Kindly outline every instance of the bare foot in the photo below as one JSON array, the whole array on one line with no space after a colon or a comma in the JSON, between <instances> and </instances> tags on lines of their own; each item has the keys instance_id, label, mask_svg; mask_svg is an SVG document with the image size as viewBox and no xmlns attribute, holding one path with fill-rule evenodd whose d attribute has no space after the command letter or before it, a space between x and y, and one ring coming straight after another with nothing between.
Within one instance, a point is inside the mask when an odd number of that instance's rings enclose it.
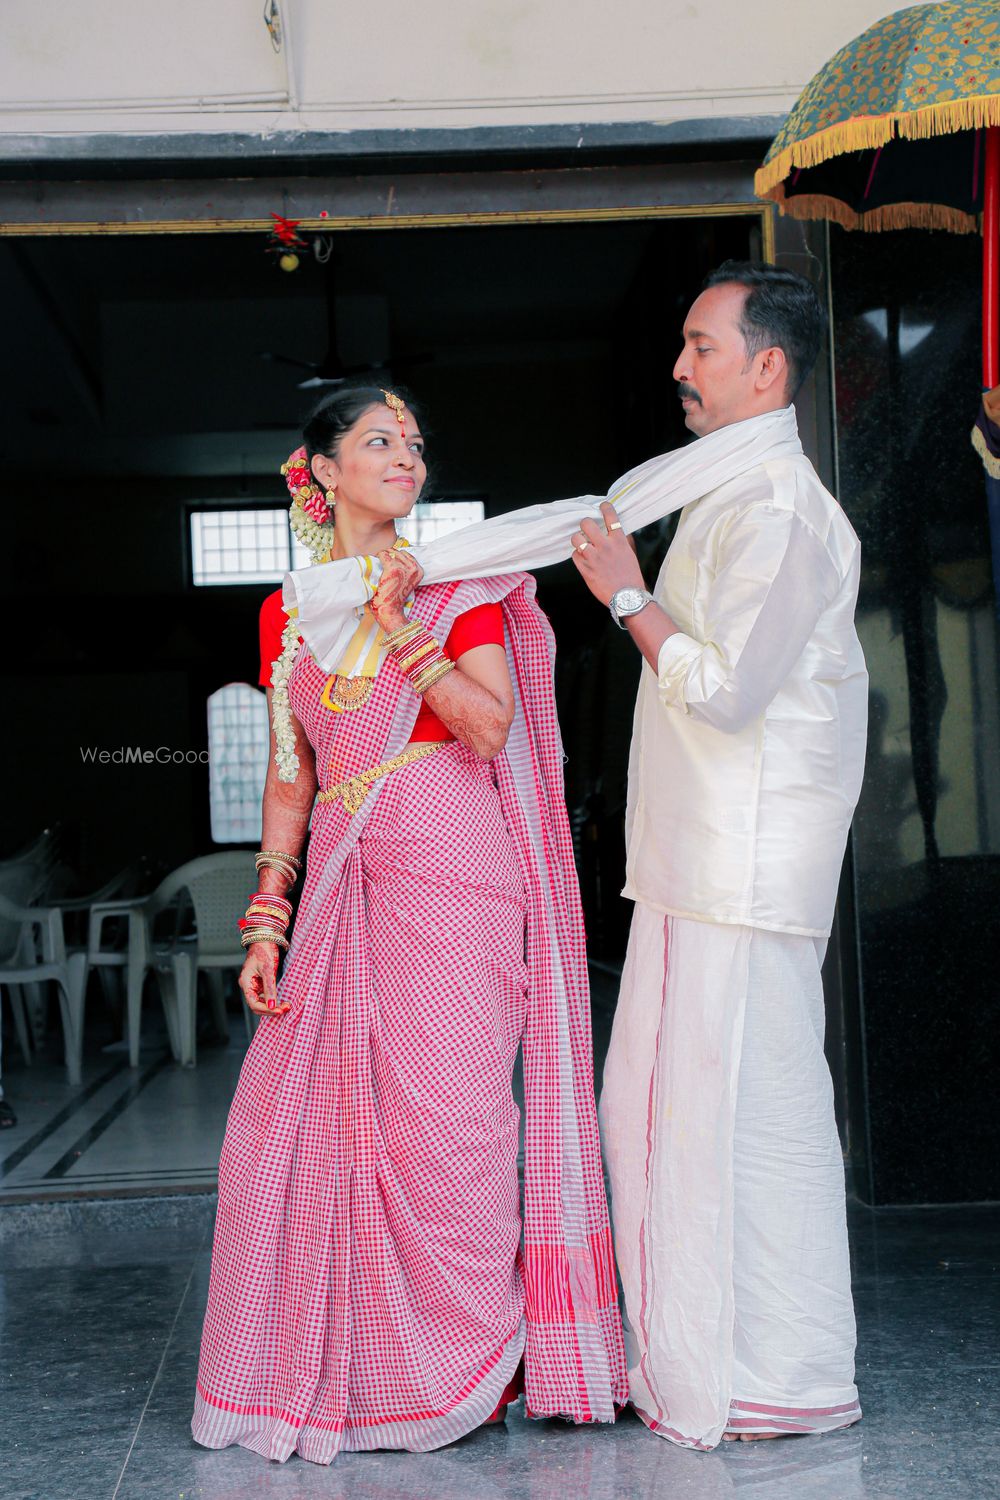
<instances>
[{"instance_id":1,"label":"bare foot","mask_svg":"<svg viewBox=\"0 0 1000 1500\"><path fill-rule=\"evenodd\" d=\"M778 1433L723 1433L723 1440L729 1442L737 1441L750 1442L764 1440L770 1440L800 1434Z\"/></svg>"}]
</instances>

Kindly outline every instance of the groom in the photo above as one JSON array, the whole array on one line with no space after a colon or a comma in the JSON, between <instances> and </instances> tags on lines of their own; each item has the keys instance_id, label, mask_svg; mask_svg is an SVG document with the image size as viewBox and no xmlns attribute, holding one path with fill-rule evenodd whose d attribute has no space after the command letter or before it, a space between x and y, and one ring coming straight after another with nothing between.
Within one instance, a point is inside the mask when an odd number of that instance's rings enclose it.
<instances>
[{"instance_id":1,"label":"groom","mask_svg":"<svg viewBox=\"0 0 1000 1500\"><path fill-rule=\"evenodd\" d=\"M790 444L686 507L652 594L611 505L602 506L607 530L587 519L573 538L577 570L645 658L635 718L630 770L626 894L636 906L605 1075L601 1114L619 1265L624 1289L631 1400L651 1430L689 1447L713 1448L721 1439L825 1431L859 1419L842 1160L823 1045L823 996L820 975L847 834L861 782L866 738L867 674L853 619L859 580L859 545L849 523L800 450L791 405L823 342L823 311L809 282L770 265L728 262L709 277L689 313L674 374L689 430L700 436L733 428L734 444L761 418L787 423Z\"/></svg>"}]
</instances>

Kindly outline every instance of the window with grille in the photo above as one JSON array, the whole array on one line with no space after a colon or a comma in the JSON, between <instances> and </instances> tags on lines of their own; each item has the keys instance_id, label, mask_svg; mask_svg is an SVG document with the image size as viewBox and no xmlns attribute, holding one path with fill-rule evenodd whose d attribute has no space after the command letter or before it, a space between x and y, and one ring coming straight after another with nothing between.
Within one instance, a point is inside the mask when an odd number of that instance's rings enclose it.
<instances>
[{"instance_id":1,"label":"window with grille","mask_svg":"<svg viewBox=\"0 0 1000 1500\"><path fill-rule=\"evenodd\" d=\"M419 545L460 529L484 518L485 508L483 500L466 499L442 500L423 503L418 502L410 516L399 523L397 529L414 545Z\"/></svg>"},{"instance_id":2,"label":"window with grille","mask_svg":"<svg viewBox=\"0 0 1000 1500\"><path fill-rule=\"evenodd\" d=\"M241 509L195 510L190 517L191 568L193 583L197 586L278 582L289 569L309 564L309 556L292 535L286 508L254 508Z\"/></svg>"},{"instance_id":3,"label":"window with grille","mask_svg":"<svg viewBox=\"0 0 1000 1500\"><path fill-rule=\"evenodd\" d=\"M286 508L245 507L241 508L193 510L190 515L191 579L196 586L241 585L279 582L287 571L307 567L312 559L291 530ZM485 507L482 499L444 499L418 503L409 517L399 523L398 529L416 546L482 519Z\"/></svg>"},{"instance_id":4,"label":"window with grille","mask_svg":"<svg viewBox=\"0 0 1000 1500\"><path fill-rule=\"evenodd\" d=\"M214 843L258 842L262 831L261 802L269 752L269 731L266 699L263 692L245 683L233 683L222 687L210 696L207 702L211 835Z\"/></svg>"}]
</instances>

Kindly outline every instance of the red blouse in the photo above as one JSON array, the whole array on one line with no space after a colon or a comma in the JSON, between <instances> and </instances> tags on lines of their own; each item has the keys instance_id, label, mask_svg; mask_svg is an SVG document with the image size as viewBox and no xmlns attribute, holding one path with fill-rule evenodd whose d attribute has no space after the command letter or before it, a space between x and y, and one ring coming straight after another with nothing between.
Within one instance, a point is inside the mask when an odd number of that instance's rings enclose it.
<instances>
[{"instance_id":1,"label":"red blouse","mask_svg":"<svg viewBox=\"0 0 1000 1500\"><path fill-rule=\"evenodd\" d=\"M262 604L259 615L260 666L259 685L265 687L272 687L272 668L282 649L281 639L287 620L283 607L283 594L280 588L267 597Z\"/></svg>"},{"instance_id":2,"label":"red blouse","mask_svg":"<svg viewBox=\"0 0 1000 1500\"><path fill-rule=\"evenodd\" d=\"M457 617L443 648L449 658L455 662L467 651L484 644L504 645L503 613L500 604L487 604L473 608ZM287 619L282 604L282 592L280 588L266 598L260 610L259 625L261 661L259 683L263 687L271 686L272 665L281 652L281 638ZM411 737L412 741L450 740L455 737L423 701Z\"/></svg>"}]
</instances>

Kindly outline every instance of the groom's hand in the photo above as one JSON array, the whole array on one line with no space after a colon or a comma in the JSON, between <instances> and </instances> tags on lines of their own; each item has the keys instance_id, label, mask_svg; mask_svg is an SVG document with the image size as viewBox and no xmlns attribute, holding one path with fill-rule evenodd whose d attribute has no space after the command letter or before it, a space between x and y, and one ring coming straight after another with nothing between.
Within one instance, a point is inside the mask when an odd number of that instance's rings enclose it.
<instances>
[{"instance_id":1,"label":"groom's hand","mask_svg":"<svg viewBox=\"0 0 1000 1500\"><path fill-rule=\"evenodd\" d=\"M586 518L571 539L574 549L572 561L593 595L606 607L617 590L630 586L644 588L645 584L637 558L612 505L606 501L600 506L606 529Z\"/></svg>"}]
</instances>

